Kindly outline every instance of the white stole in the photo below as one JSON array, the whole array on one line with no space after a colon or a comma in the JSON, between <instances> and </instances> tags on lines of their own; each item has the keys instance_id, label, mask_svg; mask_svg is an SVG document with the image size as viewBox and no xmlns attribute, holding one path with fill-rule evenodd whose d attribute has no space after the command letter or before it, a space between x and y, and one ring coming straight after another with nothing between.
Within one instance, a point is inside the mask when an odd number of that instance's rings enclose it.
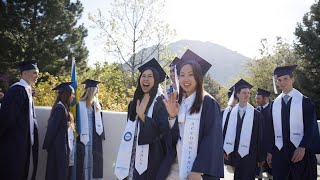
<instances>
[{"instance_id":1,"label":"white stole","mask_svg":"<svg viewBox=\"0 0 320 180\"><path fill-rule=\"evenodd\" d=\"M80 129L81 127L80 138L81 142L85 145L89 142L89 133L88 116L86 102L84 101L79 101L80 117ZM100 135L102 134L103 130L102 120L101 115L101 111L96 109L98 108L94 106L93 110L95 114L95 123L96 133Z\"/></svg>"},{"instance_id":2,"label":"white stole","mask_svg":"<svg viewBox=\"0 0 320 180\"><path fill-rule=\"evenodd\" d=\"M31 87L25 80L21 79L20 80L20 81L13 84L11 87L18 85L23 86L25 89L27 93L29 101L29 119L30 133L30 137L31 143L33 146L34 142L34 125L38 126L37 125L37 120L34 118L35 116L32 108L33 104L32 92L29 91L31 91Z\"/></svg>"},{"instance_id":3,"label":"white stole","mask_svg":"<svg viewBox=\"0 0 320 180\"><path fill-rule=\"evenodd\" d=\"M179 166L179 178L182 179L186 179L192 170L193 164L195 159L197 155L198 143L200 123L201 114L202 110L202 104L200 110L198 113L194 113L190 115L190 109L192 105L194 102L196 96L196 92L193 92L195 93L191 95L187 98L182 101L179 111L178 116L179 128L183 126L183 130L182 132L180 128L180 135L182 138L182 140L179 140L177 144L177 150Z\"/></svg>"},{"instance_id":4,"label":"white stole","mask_svg":"<svg viewBox=\"0 0 320 180\"><path fill-rule=\"evenodd\" d=\"M135 131L138 123L137 139L136 144L135 166L136 169L140 175L147 169L148 164L149 146L148 144L144 145L138 145L138 142L140 127L138 120L132 121L128 119L121 141L118 153L114 172L116 176L119 180L121 180L125 178L129 175L130 166L130 162L132 154L133 144ZM158 96L156 96L153 101L149 108L147 115L148 117L152 118L154 105Z\"/></svg>"},{"instance_id":5,"label":"white stole","mask_svg":"<svg viewBox=\"0 0 320 180\"><path fill-rule=\"evenodd\" d=\"M304 135L303 113L302 111L303 107L302 108L303 95L298 90L294 89L290 92L292 98L290 108L290 141L296 146L294 147L298 147ZM282 106L282 98L284 95L282 92L274 101L272 109L272 114L274 127L275 139L275 144L279 150L281 150L283 146L282 125L282 116L281 112Z\"/></svg>"},{"instance_id":6,"label":"white stole","mask_svg":"<svg viewBox=\"0 0 320 180\"><path fill-rule=\"evenodd\" d=\"M254 107L248 103L247 104L247 108L244 117L240 134L240 137L238 150L239 156L243 157L250 153L249 152L250 147L252 130L253 126L254 114ZM239 104L237 104L232 110L230 114L224 142L224 149L227 154L229 154L234 151L235 140L236 136L236 131L238 118Z\"/></svg>"},{"instance_id":7,"label":"white stole","mask_svg":"<svg viewBox=\"0 0 320 180\"><path fill-rule=\"evenodd\" d=\"M231 106L227 106L224 111L223 113L222 124L222 129L223 131L224 127L226 121L227 115L232 109L232 107Z\"/></svg>"}]
</instances>

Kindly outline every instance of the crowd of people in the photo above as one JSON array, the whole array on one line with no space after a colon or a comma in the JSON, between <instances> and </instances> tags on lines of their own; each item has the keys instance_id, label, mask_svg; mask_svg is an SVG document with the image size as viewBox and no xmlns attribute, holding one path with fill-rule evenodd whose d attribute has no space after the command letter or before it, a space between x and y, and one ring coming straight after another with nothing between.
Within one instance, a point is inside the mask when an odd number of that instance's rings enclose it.
<instances>
[{"instance_id":1,"label":"crowd of people","mask_svg":"<svg viewBox=\"0 0 320 180\"><path fill-rule=\"evenodd\" d=\"M294 78L293 73L296 65L279 66L273 71L274 83L283 91L273 102L269 99L271 92L258 87L255 97L257 108L250 104L251 84L242 78L230 88L228 94L229 99L228 106L222 109L214 98L203 89L203 79L212 64L188 49L181 58L175 58L170 65L170 87L166 87L167 75L157 60L152 59L138 68L140 73L134 96L128 107L127 122L122 137L113 173L118 179L137 180L216 180L224 177L225 170L234 174L234 180L253 180L261 177L262 172L267 172L269 178L276 180L317 180L317 162L315 154L320 152L320 141L315 107L311 100L293 87ZM77 135L75 119L70 111L70 105L75 96L72 82L65 82L52 89L57 91L57 96L51 111L42 148L47 151L46 180L68 180L74 177L78 180L103 180L103 152L102 143L105 138L101 104L97 96L99 81L88 79L83 82L85 89L79 103L80 115L80 131ZM20 64L21 79L10 87L2 99L0 113L0 178L11 180L27 180L36 178L39 146L37 121L32 96L32 85L37 81L39 70L35 61L24 61ZM163 88L159 87L161 82L165 82ZM76 150L77 158L73 157ZM74 166L76 162L76 174Z\"/></svg>"}]
</instances>

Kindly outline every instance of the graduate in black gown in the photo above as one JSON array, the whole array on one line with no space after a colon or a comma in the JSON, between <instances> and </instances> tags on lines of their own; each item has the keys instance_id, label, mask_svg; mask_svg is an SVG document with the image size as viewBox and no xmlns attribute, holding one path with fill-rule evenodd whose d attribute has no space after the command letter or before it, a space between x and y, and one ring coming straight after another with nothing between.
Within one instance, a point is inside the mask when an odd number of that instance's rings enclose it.
<instances>
[{"instance_id":1,"label":"graduate in black gown","mask_svg":"<svg viewBox=\"0 0 320 180\"><path fill-rule=\"evenodd\" d=\"M118 153L115 170L115 174L118 179L141 180L151 180L159 179L158 171L165 154L165 149L162 141L164 135L169 131L168 115L163 102L164 96L158 92L159 83L163 82L166 75L162 68L156 60L154 58L138 68L141 73L138 80L137 88L134 94L134 98L130 103L128 107L128 121L121 142Z\"/></svg>"},{"instance_id":2,"label":"graduate in black gown","mask_svg":"<svg viewBox=\"0 0 320 180\"><path fill-rule=\"evenodd\" d=\"M171 93L165 103L167 110L169 114L170 132L166 137L166 146L167 152L165 160L161 167L160 171L163 176L169 180L178 179L205 179L218 179L224 176L223 161L223 147L222 126L220 114L220 107L215 99L204 91L203 86L203 77L212 65L190 50L187 50L181 58L181 63L178 64L179 84L179 97L177 102L176 99L177 93Z\"/></svg>"},{"instance_id":3,"label":"graduate in black gown","mask_svg":"<svg viewBox=\"0 0 320 180\"><path fill-rule=\"evenodd\" d=\"M37 81L39 71L35 61L31 60L32 61L24 61L19 63L21 75L20 81L12 85L5 94L2 100L0 114L0 179L15 180L20 180L35 179L37 170L38 154L38 134L36 118L32 96L32 90L31 85Z\"/></svg>"},{"instance_id":4,"label":"graduate in black gown","mask_svg":"<svg viewBox=\"0 0 320 180\"><path fill-rule=\"evenodd\" d=\"M228 94L227 92L228 97L229 101L228 99L227 107L223 110L221 112L222 123L223 135L225 135L226 131L226 126L224 126L227 119L229 119L230 113L232 109L238 102L238 98L237 98L235 93L234 92L234 86L230 88Z\"/></svg>"},{"instance_id":5,"label":"graduate in black gown","mask_svg":"<svg viewBox=\"0 0 320 180\"><path fill-rule=\"evenodd\" d=\"M310 99L302 94L292 86L294 82L293 72L297 65L287 66L277 67L274 71L274 76L276 76L277 84L283 92L272 102L270 112L270 120L268 120L267 128L269 136L267 144L269 145L267 149L268 154L267 157L267 162L272 169L273 179L276 180L300 180L304 179L313 180L317 179L317 175L316 158L314 153L311 148L313 144L315 135L315 127L316 121L314 105Z\"/></svg>"},{"instance_id":6,"label":"graduate in black gown","mask_svg":"<svg viewBox=\"0 0 320 180\"><path fill-rule=\"evenodd\" d=\"M224 137L224 148L225 152L224 156L225 164L232 167L234 171L234 180L254 180L257 165L262 166L264 162L265 158L265 153L263 150L263 127L262 121L263 121L261 113L259 111L255 110L253 106L249 104L250 96L250 90L253 86L244 80L242 79L235 84L235 93L239 101L239 102L232 110L229 114L228 118L224 125L225 132Z\"/></svg>"},{"instance_id":7,"label":"graduate in black gown","mask_svg":"<svg viewBox=\"0 0 320 180\"><path fill-rule=\"evenodd\" d=\"M70 104L74 98L74 90L71 86L72 82L67 82L59 85L52 90L58 90L58 95L52 108L50 116L48 121L48 125L43 145L43 149L44 149L48 152L46 170L46 180L66 180L71 178L71 175L69 171L70 155L70 149L72 148L69 143L68 128L72 126L75 130L74 120L70 111Z\"/></svg>"},{"instance_id":8,"label":"graduate in black gown","mask_svg":"<svg viewBox=\"0 0 320 180\"><path fill-rule=\"evenodd\" d=\"M98 179L103 178L103 152L102 141L105 140L105 135L102 114L102 105L99 101L98 96L98 85L100 82L94 80L88 79L81 83L85 85L85 90L79 101L80 115L80 134L77 139L77 180L85 180Z\"/></svg>"},{"instance_id":9,"label":"graduate in black gown","mask_svg":"<svg viewBox=\"0 0 320 180\"><path fill-rule=\"evenodd\" d=\"M255 99L257 106L256 110L260 111L263 117L263 127L265 130L265 126L266 122L264 121L270 120L269 115L270 117L270 99L269 99L271 92L264 89L258 88L256 94ZM271 174L271 169L268 165L267 163L264 163L263 167L259 168L258 166L257 171L257 177L258 175L260 179L262 178L262 174L263 172L267 172L268 173L268 177L271 177L272 173ZM268 137L267 131L262 131L264 132L264 136L263 134L264 139ZM265 142L264 145L267 145ZM266 140L263 141L266 142ZM266 148L266 147L267 146L263 147Z\"/></svg>"}]
</instances>

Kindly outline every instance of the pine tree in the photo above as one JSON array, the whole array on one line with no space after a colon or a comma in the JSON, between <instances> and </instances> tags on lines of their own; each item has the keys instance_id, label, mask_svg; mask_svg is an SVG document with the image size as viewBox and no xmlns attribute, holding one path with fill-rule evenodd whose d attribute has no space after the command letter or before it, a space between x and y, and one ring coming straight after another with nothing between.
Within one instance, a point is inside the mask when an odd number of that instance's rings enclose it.
<instances>
[{"instance_id":1,"label":"pine tree","mask_svg":"<svg viewBox=\"0 0 320 180\"><path fill-rule=\"evenodd\" d=\"M69 0L32 0L18 1L6 0L0 2L0 74L9 74L11 79L19 72L15 71L17 62L24 60L37 59L40 71L48 72L53 75L57 75L70 69L72 56L76 58L78 67L82 67L86 66L86 60L88 53L84 43L84 39L87 35L87 31L83 25L78 25L77 21L81 16L83 9L82 5L79 0L72 2Z\"/></svg>"},{"instance_id":2,"label":"pine tree","mask_svg":"<svg viewBox=\"0 0 320 180\"><path fill-rule=\"evenodd\" d=\"M316 105L318 117L320 117L320 56L320 5L319 1L312 5L309 12L305 14L302 20L302 23L298 23L295 31L295 35L297 36L298 41L295 45L295 49L297 53L301 56L301 61L300 66L297 70L297 75L298 73L297 79L299 83L299 87L305 95L311 98Z\"/></svg>"}]
</instances>

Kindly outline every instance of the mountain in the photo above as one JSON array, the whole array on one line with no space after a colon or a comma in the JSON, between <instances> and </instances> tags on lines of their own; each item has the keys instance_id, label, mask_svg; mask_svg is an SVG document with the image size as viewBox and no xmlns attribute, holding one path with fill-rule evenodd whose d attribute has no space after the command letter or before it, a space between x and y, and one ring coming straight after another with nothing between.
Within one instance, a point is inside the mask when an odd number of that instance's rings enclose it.
<instances>
[{"instance_id":1,"label":"mountain","mask_svg":"<svg viewBox=\"0 0 320 180\"><path fill-rule=\"evenodd\" d=\"M230 79L239 74L241 67L249 58L245 56L220 45L210 42L206 42L190 40L181 40L176 42L175 42L168 45L169 50L173 53L176 53L178 57L182 56L186 49L189 49L197 54L212 64L212 66L209 71L211 77L216 80L219 84L223 86L223 85L227 84Z\"/></svg>"}]
</instances>

